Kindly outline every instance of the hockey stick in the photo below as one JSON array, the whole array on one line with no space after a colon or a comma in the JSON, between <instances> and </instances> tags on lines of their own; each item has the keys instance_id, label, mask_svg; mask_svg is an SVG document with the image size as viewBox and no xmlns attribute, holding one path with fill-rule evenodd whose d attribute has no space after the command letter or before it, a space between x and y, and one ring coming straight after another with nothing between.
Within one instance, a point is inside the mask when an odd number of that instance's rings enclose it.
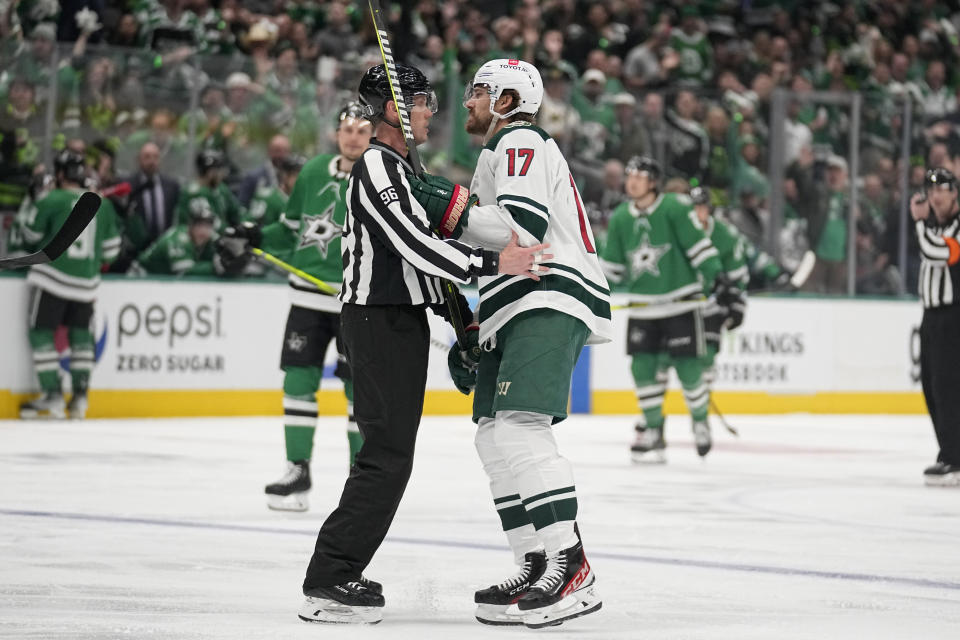
<instances>
[{"instance_id":1,"label":"hockey stick","mask_svg":"<svg viewBox=\"0 0 960 640\"><path fill-rule=\"evenodd\" d=\"M251 248L250 251L255 255L263 259L269 263L297 276L313 284L324 293L335 296L339 294L339 290L333 287L329 284L297 268L258 248Z\"/></svg>"},{"instance_id":2,"label":"hockey stick","mask_svg":"<svg viewBox=\"0 0 960 640\"><path fill-rule=\"evenodd\" d=\"M368 0L372 20L395 106L398 114L401 132L404 138L410 162L416 176L421 178L424 173L410 123L409 109L405 103L396 70L396 66L389 41L389 37L378 0ZM458 344L465 350L467 343L464 325L457 302L456 290L449 280L441 279L444 298L456 336Z\"/></svg>"},{"instance_id":3,"label":"hockey stick","mask_svg":"<svg viewBox=\"0 0 960 640\"><path fill-rule=\"evenodd\" d=\"M711 390L710 403L710 408L712 408L714 412L720 420L725 429L733 435L739 438L739 434L737 430L729 424L723 415L719 410L715 401L712 395L712 391Z\"/></svg>"},{"instance_id":4,"label":"hockey stick","mask_svg":"<svg viewBox=\"0 0 960 640\"><path fill-rule=\"evenodd\" d=\"M812 250L807 250L803 255L797 268L792 274L789 282L792 287L799 289L803 286L811 274L816 262L816 255Z\"/></svg>"},{"instance_id":5,"label":"hockey stick","mask_svg":"<svg viewBox=\"0 0 960 640\"><path fill-rule=\"evenodd\" d=\"M657 302L631 302L619 305L611 305L611 311L635 308L644 308L658 305L663 303ZM675 302L692 302L703 303L707 302L707 297L701 297L685 300L680 300Z\"/></svg>"},{"instance_id":6,"label":"hockey stick","mask_svg":"<svg viewBox=\"0 0 960 640\"><path fill-rule=\"evenodd\" d=\"M57 259L77 239L97 213L101 202L100 196L91 192L85 192L80 197L66 220L56 234L41 251L24 256L4 259L0 259L0 270L5 270L48 263Z\"/></svg>"}]
</instances>

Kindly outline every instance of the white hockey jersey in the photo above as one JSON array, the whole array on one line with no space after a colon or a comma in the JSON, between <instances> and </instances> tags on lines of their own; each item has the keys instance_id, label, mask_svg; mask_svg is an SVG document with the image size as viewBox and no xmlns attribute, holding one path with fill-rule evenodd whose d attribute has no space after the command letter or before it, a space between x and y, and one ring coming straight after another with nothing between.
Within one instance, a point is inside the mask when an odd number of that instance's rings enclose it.
<instances>
[{"instance_id":1,"label":"white hockey jersey","mask_svg":"<svg viewBox=\"0 0 960 640\"><path fill-rule=\"evenodd\" d=\"M587 344L609 342L612 337L609 287L599 264L593 235L580 197L567 164L557 145L547 133L530 123L518 122L509 124L496 133L481 152L470 189L479 199L479 204L471 207L461 241L488 249L502 250L509 242L512 231L516 231L522 247L547 242L554 259L543 264L551 270L537 282L527 277L505 275L481 277L479 281L480 342L486 341L510 319L521 312L538 308L554 309L582 320L592 332Z\"/></svg>"}]
</instances>

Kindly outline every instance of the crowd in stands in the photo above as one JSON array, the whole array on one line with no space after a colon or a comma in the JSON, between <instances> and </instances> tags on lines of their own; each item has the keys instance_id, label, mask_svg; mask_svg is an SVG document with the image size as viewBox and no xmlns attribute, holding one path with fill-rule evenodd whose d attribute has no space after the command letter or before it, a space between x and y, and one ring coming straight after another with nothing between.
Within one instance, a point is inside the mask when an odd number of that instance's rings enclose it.
<instances>
[{"instance_id":1,"label":"crowd in stands","mask_svg":"<svg viewBox=\"0 0 960 640\"><path fill-rule=\"evenodd\" d=\"M431 142L422 152L428 167L468 182L480 145L463 131L462 91L479 65L495 56L535 61L544 79L545 98L537 121L566 151L601 241L609 213L623 198L623 165L636 154L650 155L662 163L670 191L707 186L713 201L753 243L778 256L789 269L808 248L819 257L809 290L825 293L847 292L848 215L854 215L856 292L866 294L894 294L915 289L918 258L910 252L905 265L897 264L904 191L920 185L924 166L960 169L960 76L954 72L960 51L958 0L671 0L412 0L384 4L397 57L421 68L435 85L442 106ZM354 93L361 72L380 60L365 1L309 0L0 0L0 212L13 212L42 189L52 155L69 144L82 148L89 160L92 185L102 189L125 178L138 187L139 202L122 202L129 245L138 247L174 222L173 210L197 178L195 160L203 150L217 150L224 155L224 182L242 210L248 210L259 186L276 187L282 158L331 152L335 113ZM820 92L859 92L863 99L858 135L859 175L849 175L851 108L816 98ZM769 176L771 125L785 127L784 175ZM782 188L784 202L777 246L769 244L771 188ZM777 88L790 91L783 123L771 123L771 101ZM857 202L850 203L850 183L859 185ZM908 101L912 126L904 132Z\"/></svg>"}]
</instances>

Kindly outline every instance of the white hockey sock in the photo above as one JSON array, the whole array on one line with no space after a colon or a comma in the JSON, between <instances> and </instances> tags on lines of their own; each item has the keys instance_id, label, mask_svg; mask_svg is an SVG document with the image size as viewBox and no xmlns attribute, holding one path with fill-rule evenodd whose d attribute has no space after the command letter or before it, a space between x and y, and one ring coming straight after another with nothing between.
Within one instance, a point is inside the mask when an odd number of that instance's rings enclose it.
<instances>
[{"instance_id":1,"label":"white hockey sock","mask_svg":"<svg viewBox=\"0 0 960 640\"><path fill-rule=\"evenodd\" d=\"M494 429L494 441L507 465L519 491L525 509L548 555L576 544L577 538L574 529L577 507L572 465L558 453L551 425L552 417L548 415L521 411L499 411Z\"/></svg>"},{"instance_id":2,"label":"white hockey sock","mask_svg":"<svg viewBox=\"0 0 960 640\"><path fill-rule=\"evenodd\" d=\"M522 565L526 553L543 549L540 540L524 509L516 482L494 441L494 418L481 418L478 422L478 429L475 438L475 446L490 482L490 488L498 514L517 564Z\"/></svg>"}]
</instances>

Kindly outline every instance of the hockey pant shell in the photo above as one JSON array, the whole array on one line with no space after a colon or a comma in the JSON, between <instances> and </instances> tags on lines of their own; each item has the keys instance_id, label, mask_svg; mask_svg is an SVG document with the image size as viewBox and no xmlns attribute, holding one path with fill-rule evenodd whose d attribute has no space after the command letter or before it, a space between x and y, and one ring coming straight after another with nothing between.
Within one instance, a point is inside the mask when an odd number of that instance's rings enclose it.
<instances>
[{"instance_id":1,"label":"hockey pant shell","mask_svg":"<svg viewBox=\"0 0 960 640\"><path fill-rule=\"evenodd\" d=\"M590 332L586 325L577 318L553 309L533 309L518 314L497 331L492 346L481 353L473 404L473 421L478 422L482 417L493 418L501 411L524 411L553 416L554 424L566 418L573 371Z\"/></svg>"},{"instance_id":2,"label":"hockey pant shell","mask_svg":"<svg viewBox=\"0 0 960 640\"><path fill-rule=\"evenodd\" d=\"M956 304L944 307L925 309L920 328L921 355L920 359L922 388L939 447L938 462L960 466L960 369L960 306Z\"/></svg>"},{"instance_id":3,"label":"hockey pant shell","mask_svg":"<svg viewBox=\"0 0 960 640\"><path fill-rule=\"evenodd\" d=\"M345 351L353 372L356 418L364 443L348 476L338 505L321 527L303 584L304 591L358 579L381 544L393 520L411 473L417 433L422 412L427 376L429 329L425 309L408 305L370 306L344 304L341 317Z\"/></svg>"},{"instance_id":4,"label":"hockey pant shell","mask_svg":"<svg viewBox=\"0 0 960 640\"><path fill-rule=\"evenodd\" d=\"M677 357L671 358L665 354L637 353L632 356L631 368L637 392L638 402L647 426L654 428L662 427L663 423L662 405L667 383L667 369L672 365L676 371L681 383L686 404L694 421L706 420L709 406L709 388L703 380L704 361L702 357Z\"/></svg>"},{"instance_id":5,"label":"hockey pant shell","mask_svg":"<svg viewBox=\"0 0 960 640\"><path fill-rule=\"evenodd\" d=\"M531 411L498 411L495 418L483 418L478 423L475 445L488 478L495 506L517 563L521 565L526 552L542 549L551 554L574 545L577 540L574 528L578 505L571 462L559 454L551 425L552 416Z\"/></svg>"},{"instance_id":6,"label":"hockey pant shell","mask_svg":"<svg viewBox=\"0 0 960 640\"><path fill-rule=\"evenodd\" d=\"M287 460L292 461L311 460L315 430L319 411L316 396L322 376L321 367L288 366L284 368L283 399L285 443ZM357 452L362 444L362 439L353 416L353 386L351 380L344 380L344 390L347 401L347 433L350 450L350 465L352 466Z\"/></svg>"}]
</instances>

